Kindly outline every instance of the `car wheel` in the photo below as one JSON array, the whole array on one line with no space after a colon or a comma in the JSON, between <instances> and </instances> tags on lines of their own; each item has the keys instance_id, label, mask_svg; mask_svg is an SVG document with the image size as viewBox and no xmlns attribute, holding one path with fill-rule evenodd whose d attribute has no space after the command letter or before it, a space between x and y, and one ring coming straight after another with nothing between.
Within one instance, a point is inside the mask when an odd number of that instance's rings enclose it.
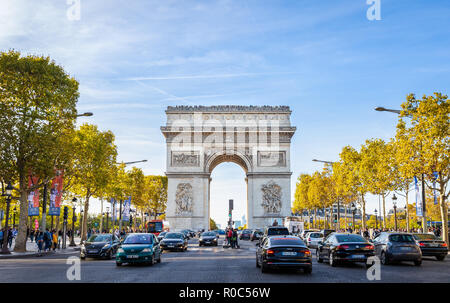
<instances>
[{"instance_id":1,"label":"car wheel","mask_svg":"<svg viewBox=\"0 0 450 303\"><path fill-rule=\"evenodd\" d=\"M388 257L387 257L385 252L383 251L381 254L381 263L384 265L388 265L389 263Z\"/></svg>"},{"instance_id":2,"label":"car wheel","mask_svg":"<svg viewBox=\"0 0 450 303\"><path fill-rule=\"evenodd\" d=\"M117 262L116 261L116 266L121 266L122 264L123 263Z\"/></svg>"},{"instance_id":3,"label":"car wheel","mask_svg":"<svg viewBox=\"0 0 450 303\"><path fill-rule=\"evenodd\" d=\"M187 245L184 249L184 251L187 251L188 249Z\"/></svg>"},{"instance_id":4,"label":"car wheel","mask_svg":"<svg viewBox=\"0 0 450 303\"><path fill-rule=\"evenodd\" d=\"M312 272L312 267L306 267L308 268L304 268L303 271L305 274L311 274Z\"/></svg>"},{"instance_id":5,"label":"car wheel","mask_svg":"<svg viewBox=\"0 0 450 303\"><path fill-rule=\"evenodd\" d=\"M263 261L261 264L261 272L263 273L267 273L268 271L268 269L266 265L264 265Z\"/></svg>"},{"instance_id":6,"label":"car wheel","mask_svg":"<svg viewBox=\"0 0 450 303\"><path fill-rule=\"evenodd\" d=\"M415 260L414 263L415 266L421 266L422 262L422 260Z\"/></svg>"},{"instance_id":7,"label":"car wheel","mask_svg":"<svg viewBox=\"0 0 450 303\"><path fill-rule=\"evenodd\" d=\"M258 255L256 255L256 267L259 268L260 266L258 259Z\"/></svg>"},{"instance_id":8,"label":"car wheel","mask_svg":"<svg viewBox=\"0 0 450 303\"><path fill-rule=\"evenodd\" d=\"M151 258L151 261L149 262L149 266L152 266L155 262L154 253Z\"/></svg>"},{"instance_id":9,"label":"car wheel","mask_svg":"<svg viewBox=\"0 0 450 303\"><path fill-rule=\"evenodd\" d=\"M203 244L199 243L199 247L203 246L201 245Z\"/></svg>"},{"instance_id":10,"label":"car wheel","mask_svg":"<svg viewBox=\"0 0 450 303\"><path fill-rule=\"evenodd\" d=\"M112 250L110 250L107 256L108 261L109 260L112 260L113 259L113 255Z\"/></svg>"},{"instance_id":11,"label":"car wheel","mask_svg":"<svg viewBox=\"0 0 450 303\"><path fill-rule=\"evenodd\" d=\"M330 253L329 258L329 265L333 267L336 267L337 263L335 259L334 261L334 254L332 253Z\"/></svg>"},{"instance_id":12,"label":"car wheel","mask_svg":"<svg viewBox=\"0 0 450 303\"><path fill-rule=\"evenodd\" d=\"M317 262L319 263L323 263L323 259L320 257L320 253L319 250L316 250L316 254Z\"/></svg>"},{"instance_id":13,"label":"car wheel","mask_svg":"<svg viewBox=\"0 0 450 303\"><path fill-rule=\"evenodd\" d=\"M80 255L80 259L83 260L87 259L86 258L85 256L81 257Z\"/></svg>"},{"instance_id":14,"label":"car wheel","mask_svg":"<svg viewBox=\"0 0 450 303\"><path fill-rule=\"evenodd\" d=\"M157 261L159 263L161 263L162 259L161 261L161 254L160 252L159 257Z\"/></svg>"},{"instance_id":15,"label":"car wheel","mask_svg":"<svg viewBox=\"0 0 450 303\"><path fill-rule=\"evenodd\" d=\"M436 256L436 259L439 261L443 261L445 259L446 255L439 255L441 256Z\"/></svg>"}]
</instances>

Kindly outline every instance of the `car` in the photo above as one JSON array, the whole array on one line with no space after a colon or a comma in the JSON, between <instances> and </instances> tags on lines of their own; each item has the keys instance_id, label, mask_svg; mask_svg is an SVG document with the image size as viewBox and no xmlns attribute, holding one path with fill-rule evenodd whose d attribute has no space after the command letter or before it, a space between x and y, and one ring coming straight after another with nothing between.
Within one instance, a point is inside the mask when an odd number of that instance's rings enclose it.
<instances>
[{"instance_id":1,"label":"car","mask_svg":"<svg viewBox=\"0 0 450 303\"><path fill-rule=\"evenodd\" d=\"M307 233L312 232L319 232L319 230L307 229L308 230L304 230L300 233L299 237L304 241L307 239L305 237Z\"/></svg>"},{"instance_id":2,"label":"car","mask_svg":"<svg viewBox=\"0 0 450 303\"><path fill-rule=\"evenodd\" d=\"M374 245L361 236L362 235L347 233L332 233L322 241L319 242L316 251L317 262L321 263L327 259L330 266L334 267L343 262L353 263L362 262L367 267L371 266L371 264L367 264L367 258L374 256Z\"/></svg>"},{"instance_id":3,"label":"car","mask_svg":"<svg viewBox=\"0 0 450 303\"><path fill-rule=\"evenodd\" d=\"M161 249L164 250L173 250L186 251L188 248L188 241L186 237L183 233L173 232L168 232L160 243Z\"/></svg>"},{"instance_id":4,"label":"car","mask_svg":"<svg viewBox=\"0 0 450 303\"><path fill-rule=\"evenodd\" d=\"M185 237L189 240L191 238L191 234L189 230L185 229L186 230L182 230L180 231L184 236Z\"/></svg>"},{"instance_id":5,"label":"car","mask_svg":"<svg viewBox=\"0 0 450 303\"><path fill-rule=\"evenodd\" d=\"M283 226L269 226L264 229L264 232L262 236L259 240L259 244L261 244L267 237L283 235L290 235L289 229Z\"/></svg>"},{"instance_id":6,"label":"car","mask_svg":"<svg viewBox=\"0 0 450 303\"><path fill-rule=\"evenodd\" d=\"M168 232L162 232L160 233L159 233L157 237L158 241L161 241L167 233Z\"/></svg>"},{"instance_id":7,"label":"car","mask_svg":"<svg viewBox=\"0 0 450 303\"><path fill-rule=\"evenodd\" d=\"M251 241L258 240L262 237L263 233L261 230L257 229L253 230L251 235L250 238Z\"/></svg>"},{"instance_id":8,"label":"car","mask_svg":"<svg viewBox=\"0 0 450 303\"><path fill-rule=\"evenodd\" d=\"M433 234L425 234L413 234L413 236L419 246L421 250L422 256L434 256L437 260L442 261L444 260L448 253L448 247L446 243L439 238Z\"/></svg>"},{"instance_id":9,"label":"car","mask_svg":"<svg viewBox=\"0 0 450 303\"><path fill-rule=\"evenodd\" d=\"M218 246L218 240L217 233L213 231L208 231L210 232L204 232L200 235L199 242L199 246L204 246L209 245Z\"/></svg>"},{"instance_id":10,"label":"car","mask_svg":"<svg viewBox=\"0 0 450 303\"><path fill-rule=\"evenodd\" d=\"M161 262L161 256L162 252L158 241L155 235L150 233L131 233L126 236L124 240L121 244L117 251L116 258L116 265L120 266L125 263L131 264L134 263L142 263L150 265Z\"/></svg>"},{"instance_id":11,"label":"car","mask_svg":"<svg viewBox=\"0 0 450 303\"><path fill-rule=\"evenodd\" d=\"M306 237L305 242L309 248L316 248L318 247L318 243L324 239L324 235L320 232L310 232L306 234L305 239Z\"/></svg>"},{"instance_id":12,"label":"car","mask_svg":"<svg viewBox=\"0 0 450 303\"><path fill-rule=\"evenodd\" d=\"M225 231L221 229L218 229L217 232L219 235L225 235Z\"/></svg>"},{"instance_id":13,"label":"car","mask_svg":"<svg viewBox=\"0 0 450 303\"><path fill-rule=\"evenodd\" d=\"M405 233L387 232L382 232L377 236L372 241L375 247L375 252L377 256L379 256L383 265L387 265L395 262L408 261L412 261L416 266L420 266L422 262L422 253L420 248L412 234Z\"/></svg>"},{"instance_id":14,"label":"car","mask_svg":"<svg viewBox=\"0 0 450 303\"><path fill-rule=\"evenodd\" d=\"M252 234L252 230L248 229L246 229L242 231L239 237L240 240L250 240Z\"/></svg>"},{"instance_id":15,"label":"car","mask_svg":"<svg viewBox=\"0 0 450 303\"><path fill-rule=\"evenodd\" d=\"M112 234L95 234L90 236L85 243L81 245L80 252L80 259L84 260L86 257L93 258L99 258L112 259L117 250L119 246L120 242L119 238Z\"/></svg>"},{"instance_id":16,"label":"car","mask_svg":"<svg viewBox=\"0 0 450 303\"><path fill-rule=\"evenodd\" d=\"M278 235L270 237L266 237L260 245L257 244L258 246L256 254L256 267L260 267L262 274L273 268L290 268L303 269L304 272L310 274L312 271L312 258L310 250L306 246L306 245L299 237L286 235Z\"/></svg>"},{"instance_id":17,"label":"car","mask_svg":"<svg viewBox=\"0 0 450 303\"><path fill-rule=\"evenodd\" d=\"M320 230L320 233L322 233L324 238L325 238L330 234L334 232L337 232L333 229L324 229Z\"/></svg>"}]
</instances>

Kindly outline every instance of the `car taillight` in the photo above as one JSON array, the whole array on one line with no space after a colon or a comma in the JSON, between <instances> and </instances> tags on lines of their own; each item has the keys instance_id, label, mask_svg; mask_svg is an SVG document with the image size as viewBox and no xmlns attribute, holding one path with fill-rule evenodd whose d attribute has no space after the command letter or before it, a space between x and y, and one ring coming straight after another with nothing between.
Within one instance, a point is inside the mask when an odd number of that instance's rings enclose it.
<instances>
[{"instance_id":1,"label":"car taillight","mask_svg":"<svg viewBox=\"0 0 450 303\"><path fill-rule=\"evenodd\" d=\"M304 253L304 254L308 256L311 255L311 252L308 250L302 252Z\"/></svg>"},{"instance_id":2,"label":"car taillight","mask_svg":"<svg viewBox=\"0 0 450 303\"><path fill-rule=\"evenodd\" d=\"M421 247L425 247L426 245L424 243L420 242L419 244Z\"/></svg>"},{"instance_id":3,"label":"car taillight","mask_svg":"<svg viewBox=\"0 0 450 303\"><path fill-rule=\"evenodd\" d=\"M367 244L366 249L370 250L374 250L374 246L372 245L368 245Z\"/></svg>"},{"instance_id":4,"label":"car taillight","mask_svg":"<svg viewBox=\"0 0 450 303\"><path fill-rule=\"evenodd\" d=\"M272 250L267 250L267 255L273 255L274 253L274 251Z\"/></svg>"},{"instance_id":5,"label":"car taillight","mask_svg":"<svg viewBox=\"0 0 450 303\"><path fill-rule=\"evenodd\" d=\"M338 245L337 248L337 250L344 250L349 248L349 246L347 245Z\"/></svg>"},{"instance_id":6,"label":"car taillight","mask_svg":"<svg viewBox=\"0 0 450 303\"><path fill-rule=\"evenodd\" d=\"M446 243L442 243L441 246L442 247L447 247L447 244Z\"/></svg>"}]
</instances>

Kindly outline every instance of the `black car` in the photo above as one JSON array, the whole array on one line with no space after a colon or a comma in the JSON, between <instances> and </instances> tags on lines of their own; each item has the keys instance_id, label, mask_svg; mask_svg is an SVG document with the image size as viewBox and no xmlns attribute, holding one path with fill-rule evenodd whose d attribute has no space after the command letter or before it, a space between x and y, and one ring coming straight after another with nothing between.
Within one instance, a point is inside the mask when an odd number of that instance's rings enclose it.
<instances>
[{"instance_id":1,"label":"black car","mask_svg":"<svg viewBox=\"0 0 450 303\"><path fill-rule=\"evenodd\" d=\"M95 234L88 238L85 243L81 245L80 254L80 259L85 259L86 257L93 258L101 258L112 259L116 252L120 243L120 241L115 235L111 234Z\"/></svg>"},{"instance_id":2,"label":"black car","mask_svg":"<svg viewBox=\"0 0 450 303\"><path fill-rule=\"evenodd\" d=\"M312 258L310 250L306 246L304 242L298 237L293 236L281 235L282 236L266 237L260 245L258 244L258 248L256 254L256 266L261 268L261 272L264 273L270 268L291 268L302 269L306 273L312 273Z\"/></svg>"},{"instance_id":3,"label":"black car","mask_svg":"<svg viewBox=\"0 0 450 303\"><path fill-rule=\"evenodd\" d=\"M184 234L183 233L169 232L165 235L165 237L160 241L160 246L162 250L173 250L186 251L188 247L188 241Z\"/></svg>"},{"instance_id":4,"label":"black car","mask_svg":"<svg viewBox=\"0 0 450 303\"><path fill-rule=\"evenodd\" d=\"M263 232L261 230L256 229L255 231L254 229L251 235L250 238L251 241L258 240L263 236Z\"/></svg>"},{"instance_id":5,"label":"black car","mask_svg":"<svg viewBox=\"0 0 450 303\"><path fill-rule=\"evenodd\" d=\"M246 229L242 231L239 237L240 240L250 240L252 234L252 230Z\"/></svg>"},{"instance_id":6,"label":"black car","mask_svg":"<svg viewBox=\"0 0 450 303\"><path fill-rule=\"evenodd\" d=\"M164 238L167 233L168 232L161 232L157 237L158 241L160 241Z\"/></svg>"},{"instance_id":7,"label":"black car","mask_svg":"<svg viewBox=\"0 0 450 303\"><path fill-rule=\"evenodd\" d=\"M345 262L349 262L353 263L358 262L364 262L367 268L372 265L367 263L367 259L372 256L374 256L374 246L363 237L357 234L343 233L332 233L322 241L319 242L316 251L317 262L321 263L325 260L328 260L329 264L334 267L340 263Z\"/></svg>"},{"instance_id":8,"label":"black car","mask_svg":"<svg viewBox=\"0 0 450 303\"><path fill-rule=\"evenodd\" d=\"M448 253L448 247L446 243L439 238L432 234L413 234L413 236L420 248L423 256L434 256L437 260L442 261L444 260Z\"/></svg>"},{"instance_id":9,"label":"black car","mask_svg":"<svg viewBox=\"0 0 450 303\"><path fill-rule=\"evenodd\" d=\"M383 265L387 265L393 262L408 261L412 261L416 266L420 266L422 262L422 255L421 250L419 246L412 235L407 233L401 233L383 232L373 239L373 243L375 247L375 252L377 256L379 256Z\"/></svg>"},{"instance_id":10,"label":"black car","mask_svg":"<svg viewBox=\"0 0 450 303\"><path fill-rule=\"evenodd\" d=\"M332 229L323 229L319 232L323 234L324 240L327 236L328 238L328 235L336 231Z\"/></svg>"},{"instance_id":11,"label":"black car","mask_svg":"<svg viewBox=\"0 0 450 303\"><path fill-rule=\"evenodd\" d=\"M210 232L204 232L200 235L199 242L199 246L205 246L207 245L218 246L218 240L217 233L212 231L208 231Z\"/></svg>"},{"instance_id":12,"label":"black car","mask_svg":"<svg viewBox=\"0 0 450 303\"><path fill-rule=\"evenodd\" d=\"M186 230L181 230L180 233L182 233L186 239L187 237L188 241L191 237L191 232L189 230L185 229Z\"/></svg>"}]
</instances>

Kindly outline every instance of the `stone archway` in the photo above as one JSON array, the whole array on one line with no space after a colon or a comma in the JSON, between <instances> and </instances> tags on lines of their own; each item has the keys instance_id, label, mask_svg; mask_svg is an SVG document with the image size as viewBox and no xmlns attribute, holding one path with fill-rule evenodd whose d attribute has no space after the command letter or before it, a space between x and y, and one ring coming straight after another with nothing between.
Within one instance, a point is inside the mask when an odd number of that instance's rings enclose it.
<instances>
[{"instance_id":1,"label":"stone archway","mask_svg":"<svg viewBox=\"0 0 450 303\"><path fill-rule=\"evenodd\" d=\"M290 126L290 109L285 106L178 106L166 108L167 124L160 128L166 139L167 153L168 198L166 216L172 230L191 229L209 229L210 195L210 178L212 170L222 162L234 162L243 168L246 174L247 188L247 219L249 228L261 228L272 223L275 218L279 222L291 213L290 192L290 141L297 128Z\"/></svg>"}]
</instances>

